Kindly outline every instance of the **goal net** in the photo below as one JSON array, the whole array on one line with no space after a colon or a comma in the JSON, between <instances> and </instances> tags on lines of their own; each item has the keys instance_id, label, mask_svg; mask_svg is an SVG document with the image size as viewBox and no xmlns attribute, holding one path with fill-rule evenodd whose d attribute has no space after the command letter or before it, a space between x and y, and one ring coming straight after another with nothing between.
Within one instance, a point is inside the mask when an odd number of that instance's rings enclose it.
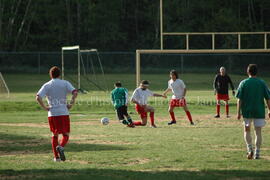
<instances>
[{"instance_id":1,"label":"goal net","mask_svg":"<svg viewBox=\"0 0 270 180\"><path fill-rule=\"evenodd\" d=\"M0 73L0 97L9 97L10 92L8 87L1 72Z\"/></svg>"},{"instance_id":2,"label":"goal net","mask_svg":"<svg viewBox=\"0 0 270 180\"><path fill-rule=\"evenodd\" d=\"M108 89L107 83L101 60L99 53L97 49L81 50L79 46L70 46L68 47L62 47L62 78L71 81L75 86L76 84L77 88L83 92L87 92L91 90L98 90L107 91Z\"/></svg>"}]
</instances>

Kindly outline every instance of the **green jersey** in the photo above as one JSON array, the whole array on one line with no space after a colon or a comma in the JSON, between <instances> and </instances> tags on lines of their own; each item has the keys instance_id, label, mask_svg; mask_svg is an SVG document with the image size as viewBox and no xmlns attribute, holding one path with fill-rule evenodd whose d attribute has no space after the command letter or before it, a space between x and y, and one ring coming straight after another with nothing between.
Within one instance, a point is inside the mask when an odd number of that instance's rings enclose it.
<instances>
[{"instance_id":1,"label":"green jersey","mask_svg":"<svg viewBox=\"0 0 270 180\"><path fill-rule=\"evenodd\" d=\"M257 78L247 78L241 82L238 88L238 93L237 91L236 97L240 99L241 101L241 106L242 114L244 118L254 118L258 119L261 118L265 118L265 106L264 99L270 99L270 92L265 82L264 81Z\"/></svg>"},{"instance_id":2,"label":"green jersey","mask_svg":"<svg viewBox=\"0 0 270 180\"><path fill-rule=\"evenodd\" d=\"M128 92L126 88L118 87L119 88L114 88L116 89L112 90L111 95L112 102L115 108L117 109L122 106L126 105L128 101Z\"/></svg>"}]
</instances>

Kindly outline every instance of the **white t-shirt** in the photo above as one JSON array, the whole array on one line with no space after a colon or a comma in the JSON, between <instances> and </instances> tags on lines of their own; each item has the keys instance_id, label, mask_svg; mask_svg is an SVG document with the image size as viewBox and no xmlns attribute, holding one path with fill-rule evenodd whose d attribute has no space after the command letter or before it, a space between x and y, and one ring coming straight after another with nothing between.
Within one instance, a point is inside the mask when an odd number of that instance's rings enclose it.
<instances>
[{"instance_id":1,"label":"white t-shirt","mask_svg":"<svg viewBox=\"0 0 270 180\"><path fill-rule=\"evenodd\" d=\"M41 97L42 98L46 96L50 109L48 112L48 117L54 116L69 115L69 112L67 108L67 102L66 97L68 93L72 93L75 89L68 81L59 79L55 78L57 79L53 79L48 82L44 84L38 92L37 95Z\"/></svg>"},{"instance_id":2,"label":"white t-shirt","mask_svg":"<svg viewBox=\"0 0 270 180\"><path fill-rule=\"evenodd\" d=\"M172 99L179 99L183 98L184 92L184 90L186 87L183 81L179 79L176 79L174 82L172 79L168 81L168 88L172 90L173 96L172 94Z\"/></svg>"},{"instance_id":3,"label":"white t-shirt","mask_svg":"<svg viewBox=\"0 0 270 180\"><path fill-rule=\"evenodd\" d=\"M141 105L146 105L147 103L148 96L149 97L154 95L154 93L148 89L144 90L141 89L143 88L138 87L140 88L137 88L135 89L131 98L132 101L132 99L136 101Z\"/></svg>"}]
</instances>

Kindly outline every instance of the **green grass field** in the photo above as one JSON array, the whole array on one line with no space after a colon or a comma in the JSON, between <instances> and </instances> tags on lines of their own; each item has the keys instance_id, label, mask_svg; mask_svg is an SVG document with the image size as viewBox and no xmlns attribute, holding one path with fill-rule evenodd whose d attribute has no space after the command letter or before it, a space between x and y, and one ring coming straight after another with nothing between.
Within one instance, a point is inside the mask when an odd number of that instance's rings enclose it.
<instances>
[{"instance_id":1,"label":"green grass field","mask_svg":"<svg viewBox=\"0 0 270 180\"><path fill-rule=\"evenodd\" d=\"M182 77L188 88L187 100L196 126L190 126L182 109L175 109L178 122L175 126L168 126L169 116L167 112L168 99L150 98L150 104L156 108L156 122L158 129L147 127L126 128L116 120L115 113L110 103L109 93L93 90L86 94L80 94L76 105L71 111L71 135L69 144L65 147L67 162L56 163L52 161L53 156L50 141L51 136L47 122L47 113L40 108L35 101L35 94L42 84L48 80L47 75L8 74L4 76L11 91L10 98L0 97L0 179L124 179L137 180L146 179L270 179L270 129L268 125L263 129L263 145L260 160L247 160L245 156L245 144L243 138L242 122L235 119L236 105L236 99L231 96L231 118L224 118L224 106L222 106L222 118L214 120L215 108L215 99L212 89L213 74L184 74ZM160 92L167 87L168 74L160 75L143 75L142 77L152 82L150 89ZM111 83L120 79L127 88L132 92L135 87L135 75L109 75L107 81ZM110 124L106 126L100 124L100 117L110 117ZM134 112L134 105L130 104L129 109L134 120L139 120L139 116ZM232 75L236 86L246 76ZM264 78L269 84L270 78Z\"/></svg>"}]
</instances>

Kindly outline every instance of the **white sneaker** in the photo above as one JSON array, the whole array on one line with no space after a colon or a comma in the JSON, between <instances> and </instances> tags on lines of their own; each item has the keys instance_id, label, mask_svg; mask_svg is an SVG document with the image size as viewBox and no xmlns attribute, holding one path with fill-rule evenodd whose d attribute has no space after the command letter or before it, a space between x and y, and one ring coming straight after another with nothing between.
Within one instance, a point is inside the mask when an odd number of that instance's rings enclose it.
<instances>
[{"instance_id":1,"label":"white sneaker","mask_svg":"<svg viewBox=\"0 0 270 180\"><path fill-rule=\"evenodd\" d=\"M58 156L57 158L54 158L53 161L56 162L61 162L61 160Z\"/></svg>"}]
</instances>

